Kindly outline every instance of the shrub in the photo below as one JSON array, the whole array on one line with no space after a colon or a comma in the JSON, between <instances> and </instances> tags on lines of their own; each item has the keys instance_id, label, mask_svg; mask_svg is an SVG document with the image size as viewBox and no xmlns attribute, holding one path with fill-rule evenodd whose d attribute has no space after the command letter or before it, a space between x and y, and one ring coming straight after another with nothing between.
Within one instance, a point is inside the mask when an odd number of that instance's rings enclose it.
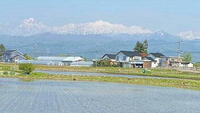
<instances>
[{"instance_id":1,"label":"shrub","mask_svg":"<svg viewBox=\"0 0 200 113\"><path fill-rule=\"evenodd\" d=\"M3 75L8 75L8 72L3 72Z\"/></svg>"},{"instance_id":2,"label":"shrub","mask_svg":"<svg viewBox=\"0 0 200 113\"><path fill-rule=\"evenodd\" d=\"M11 67L9 66L0 66L0 70L10 71L11 69Z\"/></svg>"},{"instance_id":3,"label":"shrub","mask_svg":"<svg viewBox=\"0 0 200 113\"><path fill-rule=\"evenodd\" d=\"M35 70L35 65L34 65L30 63L21 63L23 64L19 64L19 70L25 71L24 72L24 73L29 75L29 74Z\"/></svg>"},{"instance_id":4,"label":"shrub","mask_svg":"<svg viewBox=\"0 0 200 113\"><path fill-rule=\"evenodd\" d=\"M15 75L15 71L13 70L11 70L10 73L10 75Z\"/></svg>"},{"instance_id":5,"label":"shrub","mask_svg":"<svg viewBox=\"0 0 200 113\"><path fill-rule=\"evenodd\" d=\"M193 65L196 67L200 67L200 62L196 63Z\"/></svg>"},{"instance_id":6,"label":"shrub","mask_svg":"<svg viewBox=\"0 0 200 113\"><path fill-rule=\"evenodd\" d=\"M152 72L152 71L147 69L143 69L142 73L143 72L145 74L151 74Z\"/></svg>"},{"instance_id":7,"label":"shrub","mask_svg":"<svg viewBox=\"0 0 200 113\"><path fill-rule=\"evenodd\" d=\"M32 60L32 59L28 54L24 54L24 56L26 59L27 60Z\"/></svg>"},{"instance_id":8,"label":"shrub","mask_svg":"<svg viewBox=\"0 0 200 113\"><path fill-rule=\"evenodd\" d=\"M119 63L113 62L109 60L98 60L100 61L96 61L94 64L94 66L103 67L119 67L120 66Z\"/></svg>"}]
</instances>

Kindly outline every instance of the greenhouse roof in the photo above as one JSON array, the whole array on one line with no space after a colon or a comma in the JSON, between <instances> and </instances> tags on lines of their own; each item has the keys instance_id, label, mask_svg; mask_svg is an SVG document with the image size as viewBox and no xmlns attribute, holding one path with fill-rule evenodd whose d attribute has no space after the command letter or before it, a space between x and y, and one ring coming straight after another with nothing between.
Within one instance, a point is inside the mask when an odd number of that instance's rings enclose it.
<instances>
[{"instance_id":1,"label":"greenhouse roof","mask_svg":"<svg viewBox=\"0 0 200 113\"><path fill-rule=\"evenodd\" d=\"M63 57L49 56L41 56L37 58L37 60L44 61L56 61L69 62L81 61L85 60L83 58L75 56L73 57Z\"/></svg>"}]
</instances>

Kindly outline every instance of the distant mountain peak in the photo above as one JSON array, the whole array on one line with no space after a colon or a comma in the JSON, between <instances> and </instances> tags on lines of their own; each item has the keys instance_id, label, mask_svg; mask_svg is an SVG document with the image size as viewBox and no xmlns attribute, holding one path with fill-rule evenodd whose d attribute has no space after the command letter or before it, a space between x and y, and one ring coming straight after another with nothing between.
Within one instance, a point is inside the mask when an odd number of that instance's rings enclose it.
<instances>
[{"instance_id":1,"label":"distant mountain peak","mask_svg":"<svg viewBox=\"0 0 200 113\"><path fill-rule=\"evenodd\" d=\"M25 19L20 23L16 25L6 25L0 24L0 34L2 35L23 36L30 36L43 34L47 33L57 35L107 35L111 36L124 35L132 35L130 36L136 35L139 37L151 37L152 35L157 39L161 39L161 38L165 39L166 37L170 38L171 37L178 37L183 39L190 40L200 39L200 33L191 31L182 32L177 35L172 35L162 30L154 32L148 29L144 28L140 26L129 26L121 24L117 24L109 22L103 20L99 20L92 22L77 24L68 24L60 26L50 26L36 20L37 19L32 18L28 18L26 19Z\"/></svg>"},{"instance_id":2,"label":"distant mountain peak","mask_svg":"<svg viewBox=\"0 0 200 113\"><path fill-rule=\"evenodd\" d=\"M83 35L94 34L131 34L129 35L138 34L145 34L152 33L152 31L148 29L138 26L128 26L121 24L114 24L106 21L100 20L92 22L79 24L68 24L61 26L52 26L46 25L41 22L39 22L33 18L27 18L29 19L24 19L24 21L14 28L8 30L7 34L10 34L20 36L29 36L43 33L48 32L56 34L79 34Z\"/></svg>"}]
</instances>

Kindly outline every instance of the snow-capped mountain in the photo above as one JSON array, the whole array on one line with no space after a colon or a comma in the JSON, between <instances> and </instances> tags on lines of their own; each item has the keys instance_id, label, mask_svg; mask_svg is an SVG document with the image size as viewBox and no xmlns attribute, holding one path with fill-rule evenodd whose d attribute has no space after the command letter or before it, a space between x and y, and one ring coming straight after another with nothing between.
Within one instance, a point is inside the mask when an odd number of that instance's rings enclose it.
<instances>
[{"instance_id":1,"label":"snow-capped mountain","mask_svg":"<svg viewBox=\"0 0 200 113\"><path fill-rule=\"evenodd\" d=\"M86 35L78 34L60 34L46 33L28 36L18 36L0 35L1 43L5 44L5 46L9 49L17 49L23 52L23 53L27 53L33 56L50 55L70 54L75 55L84 56L90 58L90 59L98 57L98 58L102 56L103 54L108 53L116 53L121 50L133 50L134 47L136 42L139 41L148 40L149 44L149 52L160 52L168 56L176 56L177 54L177 48L178 46L176 42L180 40L180 37L175 36L161 31L157 32L148 34L136 34L132 35L128 34L90 34ZM187 52L191 52L193 56L194 61L199 61L200 51L199 52L200 45L200 41L196 40L184 40L184 41L181 45L181 47L182 51Z\"/></svg>"},{"instance_id":2,"label":"snow-capped mountain","mask_svg":"<svg viewBox=\"0 0 200 113\"><path fill-rule=\"evenodd\" d=\"M33 18L24 19L24 20L18 24L14 25L8 25L0 24L0 34L3 34L15 36L29 36L47 33L62 35L114 35L132 35L137 36L138 34L141 38L144 34L145 37L155 35L155 37L159 37L158 39L162 38L163 36L174 37L171 34L161 31L154 32L149 29L139 26L128 26L121 24L116 24L105 21L100 20L98 21L86 23L76 24L69 24L58 26L51 26L38 21ZM200 33L191 31L184 31L186 32L181 32L176 35L176 37L179 37L186 40L191 40L200 39Z\"/></svg>"},{"instance_id":3,"label":"snow-capped mountain","mask_svg":"<svg viewBox=\"0 0 200 113\"><path fill-rule=\"evenodd\" d=\"M31 54L33 56L48 55L71 54L76 55L85 56L89 58L100 57L105 53L115 53L121 50L133 50L135 43L138 41L148 40L149 44L149 52L161 52L168 56L177 56L177 41L184 40L184 42L181 46L182 51L187 52L191 52L194 59L199 61L200 51L198 50L200 47L200 41L196 40L200 34L192 32L184 32L178 35L173 35L164 31L153 32L150 30L142 27L136 26L127 26L120 24L114 24L104 21L99 21L87 23L79 24L69 24L61 26L52 26L46 25L41 22L39 22L32 18L28 18L30 19L26 19L18 25L9 30L9 27L3 26L3 28L0 24L0 33L5 35L0 35L1 43L5 44L8 49L18 49L25 53Z\"/></svg>"},{"instance_id":4,"label":"snow-capped mountain","mask_svg":"<svg viewBox=\"0 0 200 113\"><path fill-rule=\"evenodd\" d=\"M13 28L7 31L7 34L11 34L17 36L28 36L35 35L48 32L50 33L59 34L66 34L64 35L71 34L85 35L96 34L127 34L131 35L136 34L147 34L152 33L152 31L139 26L127 26L120 24L114 24L104 21L101 20L93 22L80 24L69 24L61 26L52 26L46 25L41 22L36 21L34 18L30 18L26 19L18 25L13 29ZM9 26L8 27L9 29Z\"/></svg>"}]
</instances>

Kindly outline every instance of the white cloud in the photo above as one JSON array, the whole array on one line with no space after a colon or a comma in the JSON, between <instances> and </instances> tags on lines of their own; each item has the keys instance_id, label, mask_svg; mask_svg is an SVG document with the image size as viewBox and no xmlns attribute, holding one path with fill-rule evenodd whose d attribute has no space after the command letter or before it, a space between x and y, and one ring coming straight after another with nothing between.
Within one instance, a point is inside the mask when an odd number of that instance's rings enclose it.
<instances>
[{"instance_id":1,"label":"white cloud","mask_svg":"<svg viewBox=\"0 0 200 113\"><path fill-rule=\"evenodd\" d=\"M33 35L41 33L49 32L59 34L80 34L84 35L91 34L143 34L152 33L150 30L143 28L139 26L127 26L120 24L113 24L102 20L89 23L77 24L69 24L61 26L49 26L37 21L33 18L27 18L29 19L25 19L22 23L12 30L13 31L8 32L8 34L17 35L21 35L26 36Z\"/></svg>"},{"instance_id":2,"label":"white cloud","mask_svg":"<svg viewBox=\"0 0 200 113\"><path fill-rule=\"evenodd\" d=\"M177 35L181 37L181 38L189 40L200 39L200 32L186 31L187 32L182 32Z\"/></svg>"},{"instance_id":3,"label":"white cloud","mask_svg":"<svg viewBox=\"0 0 200 113\"><path fill-rule=\"evenodd\" d=\"M108 22L102 21L98 21L94 22L85 24L83 30L85 35L86 34L138 34L153 33L150 30L142 28L143 27L135 26L130 26L132 27L125 26L121 24L112 24Z\"/></svg>"},{"instance_id":4,"label":"white cloud","mask_svg":"<svg viewBox=\"0 0 200 113\"><path fill-rule=\"evenodd\" d=\"M29 18L27 19L26 19L19 25L13 30L15 31L12 31L12 34L16 35L20 35L27 36L37 34L51 31L48 26L47 26L40 22L35 21L34 18Z\"/></svg>"}]
</instances>

